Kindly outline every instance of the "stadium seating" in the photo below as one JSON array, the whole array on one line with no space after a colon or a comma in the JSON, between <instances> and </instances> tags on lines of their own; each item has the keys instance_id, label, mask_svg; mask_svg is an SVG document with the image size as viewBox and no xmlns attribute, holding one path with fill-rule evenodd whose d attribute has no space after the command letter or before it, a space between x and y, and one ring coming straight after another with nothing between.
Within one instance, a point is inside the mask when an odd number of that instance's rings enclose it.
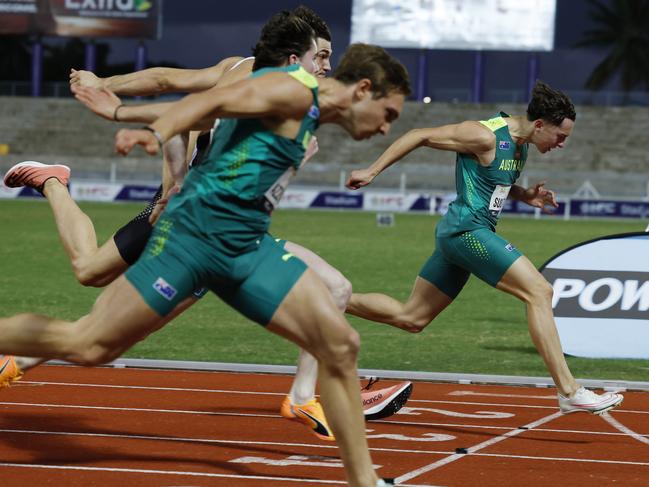
<instances>
[{"instance_id":1,"label":"stadium seating","mask_svg":"<svg viewBox=\"0 0 649 487\"><path fill-rule=\"evenodd\" d=\"M0 97L0 143L10 146L9 154L0 156L0 170L5 170L18 160L31 159L47 162L64 162L72 167L74 176L78 178L103 180L109 178L111 165L115 166L117 179L123 181L152 181L158 179L160 162L138 149L133 156L124 159L113 154L112 140L118 126L93 115L73 99ZM537 179L548 179L549 185L569 196L587 179L604 195L643 197L647 191L646 169L649 165L649 156L642 142L647 138L643 128L649 125L649 109L638 107L610 107L578 106L577 124L565 150L557 150L542 157L532 149L525 173L531 182ZM501 109L514 114L524 114L525 105L484 105L439 103L425 104L409 102L387 138L378 136L368 141L355 142L343 135L338 127L324 126L319 130L320 151L295 180L297 184L339 186L341 169L347 171L370 163L398 136L413 128L426 127L470 119L483 119ZM452 189L454 159L452 154L439 151L419 150L410 155L400 165L381 176L380 186L397 188L403 183L400 174L405 171L407 188L421 190Z\"/></svg>"}]
</instances>

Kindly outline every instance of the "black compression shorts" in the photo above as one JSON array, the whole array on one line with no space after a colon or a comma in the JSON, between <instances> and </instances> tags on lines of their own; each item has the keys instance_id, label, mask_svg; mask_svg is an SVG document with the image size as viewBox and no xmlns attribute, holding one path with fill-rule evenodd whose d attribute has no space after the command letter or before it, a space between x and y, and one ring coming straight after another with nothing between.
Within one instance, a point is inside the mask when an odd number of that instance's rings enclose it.
<instances>
[{"instance_id":1,"label":"black compression shorts","mask_svg":"<svg viewBox=\"0 0 649 487\"><path fill-rule=\"evenodd\" d=\"M118 230L113 237L117 248L121 256L126 263L130 265L134 264L139 258L147 243L152 231L152 226L149 222L149 218L156 204L162 195L162 187L161 185L153 198L142 212L129 222Z\"/></svg>"}]
</instances>

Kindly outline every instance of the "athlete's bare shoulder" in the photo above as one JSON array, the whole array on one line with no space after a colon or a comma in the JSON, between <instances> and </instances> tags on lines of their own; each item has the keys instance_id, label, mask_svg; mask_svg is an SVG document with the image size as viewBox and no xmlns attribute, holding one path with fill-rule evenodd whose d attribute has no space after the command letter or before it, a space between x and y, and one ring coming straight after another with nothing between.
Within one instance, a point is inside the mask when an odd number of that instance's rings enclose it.
<instances>
[{"instance_id":1,"label":"athlete's bare shoulder","mask_svg":"<svg viewBox=\"0 0 649 487\"><path fill-rule=\"evenodd\" d=\"M237 82L246 78L252 73L252 69L254 62L254 58L245 58L239 57L237 58L227 58L230 60L237 60L230 64L228 68L224 70L219 79L216 85L222 87ZM221 62L227 61L225 60Z\"/></svg>"},{"instance_id":2,"label":"athlete's bare shoulder","mask_svg":"<svg viewBox=\"0 0 649 487\"><path fill-rule=\"evenodd\" d=\"M246 58L239 56L233 56L231 57L225 58L220 61L215 65L211 68L217 69L217 68L225 72L230 70L238 64L245 60Z\"/></svg>"}]
</instances>

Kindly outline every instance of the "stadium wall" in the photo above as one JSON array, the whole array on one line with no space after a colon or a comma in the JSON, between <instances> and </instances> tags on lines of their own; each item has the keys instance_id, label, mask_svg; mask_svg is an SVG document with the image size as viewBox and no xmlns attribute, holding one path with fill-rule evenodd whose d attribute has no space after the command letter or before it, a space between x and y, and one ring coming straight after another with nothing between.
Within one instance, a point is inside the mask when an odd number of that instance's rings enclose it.
<instances>
[{"instance_id":1,"label":"stadium wall","mask_svg":"<svg viewBox=\"0 0 649 487\"><path fill-rule=\"evenodd\" d=\"M37 160L43 162L62 162L70 165L76 178L98 180L112 179L122 182L157 180L160 170L160 159L147 156L138 148L131 157L121 158L114 154L112 141L116 130L123 125L109 122L92 114L73 99L0 97L0 148L4 145L6 154L0 153L0 170L4 171L19 160ZM608 107L578 106L577 124L566 149L543 155L532 149L524 174L531 179L547 179L549 185L569 197L588 179L604 195L641 198L647 196L649 154L642 143L646 138L645 127L649 125L649 109L640 107ZM499 106L486 104L422 103L408 102L401 117L394 125L390 135L360 142L353 141L336 126L325 125L318 132L320 150L295 180L298 185L340 187L340 173L369 164L399 136L413 128L427 127L471 119L486 119L501 110L513 114L525 114L525 105L504 104ZM402 173L408 176L407 186L411 190L453 190L453 154L438 151L417 150L401 163L391 168L375 183L385 188L398 188L403 185Z\"/></svg>"}]
</instances>

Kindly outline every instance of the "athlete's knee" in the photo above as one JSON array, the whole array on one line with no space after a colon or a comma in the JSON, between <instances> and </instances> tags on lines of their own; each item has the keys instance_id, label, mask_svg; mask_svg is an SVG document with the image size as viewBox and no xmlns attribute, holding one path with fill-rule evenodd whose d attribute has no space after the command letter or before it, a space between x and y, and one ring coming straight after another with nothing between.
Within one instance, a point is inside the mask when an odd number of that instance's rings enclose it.
<instances>
[{"instance_id":1,"label":"athlete's knee","mask_svg":"<svg viewBox=\"0 0 649 487\"><path fill-rule=\"evenodd\" d=\"M78 321L69 325L69 326L55 338L61 341L61 347L67 360L86 366L94 366L104 364L113 360L119 356L121 352L121 348L117 348L117 344L111 344L101 332L97 332L98 327L88 315ZM101 329L106 329L106 327L101 327Z\"/></svg>"},{"instance_id":2,"label":"athlete's knee","mask_svg":"<svg viewBox=\"0 0 649 487\"><path fill-rule=\"evenodd\" d=\"M526 301L530 304L544 304L551 303L554 291L552 286L540 273L532 279L530 279L526 284Z\"/></svg>"},{"instance_id":3,"label":"athlete's knee","mask_svg":"<svg viewBox=\"0 0 649 487\"><path fill-rule=\"evenodd\" d=\"M73 270L75 277L80 284L87 287L104 287L107 283L105 277L106 272L102 272L93 265L93 260L86 258L80 258L72 261Z\"/></svg>"},{"instance_id":4,"label":"athlete's knee","mask_svg":"<svg viewBox=\"0 0 649 487\"><path fill-rule=\"evenodd\" d=\"M330 290L333 296L336 305L341 311L345 310L350 299L352 294L352 285L350 281L341 275L334 285Z\"/></svg>"},{"instance_id":5,"label":"athlete's knee","mask_svg":"<svg viewBox=\"0 0 649 487\"><path fill-rule=\"evenodd\" d=\"M76 359L75 361L80 364L86 366L96 366L108 363L117 358L121 353L116 349L100 342L96 341L86 341L78 343L73 354Z\"/></svg>"},{"instance_id":6,"label":"athlete's knee","mask_svg":"<svg viewBox=\"0 0 649 487\"><path fill-rule=\"evenodd\" d=\"M347 326L345 331L338 333L336 337L325 344L321 349L319 354L319 358L323 365L329 370L331 374L340 376L349 373L350 370L355 370L355 366L360 348L360 335L351 326Z\"/></svg>"},{"instance_id":7,"label":"athlete's knee","mask_svg":"<svg viewBox=\"0 0 649 487\"><path fill-rule=\"evenodd\" d=\"M74 267L74 273L76 278L79 283L85 287L103 287L103 283L100 276L97 275L90 272L87 272L85 268L78 268Z\"/></svg>"}]
</instances>

